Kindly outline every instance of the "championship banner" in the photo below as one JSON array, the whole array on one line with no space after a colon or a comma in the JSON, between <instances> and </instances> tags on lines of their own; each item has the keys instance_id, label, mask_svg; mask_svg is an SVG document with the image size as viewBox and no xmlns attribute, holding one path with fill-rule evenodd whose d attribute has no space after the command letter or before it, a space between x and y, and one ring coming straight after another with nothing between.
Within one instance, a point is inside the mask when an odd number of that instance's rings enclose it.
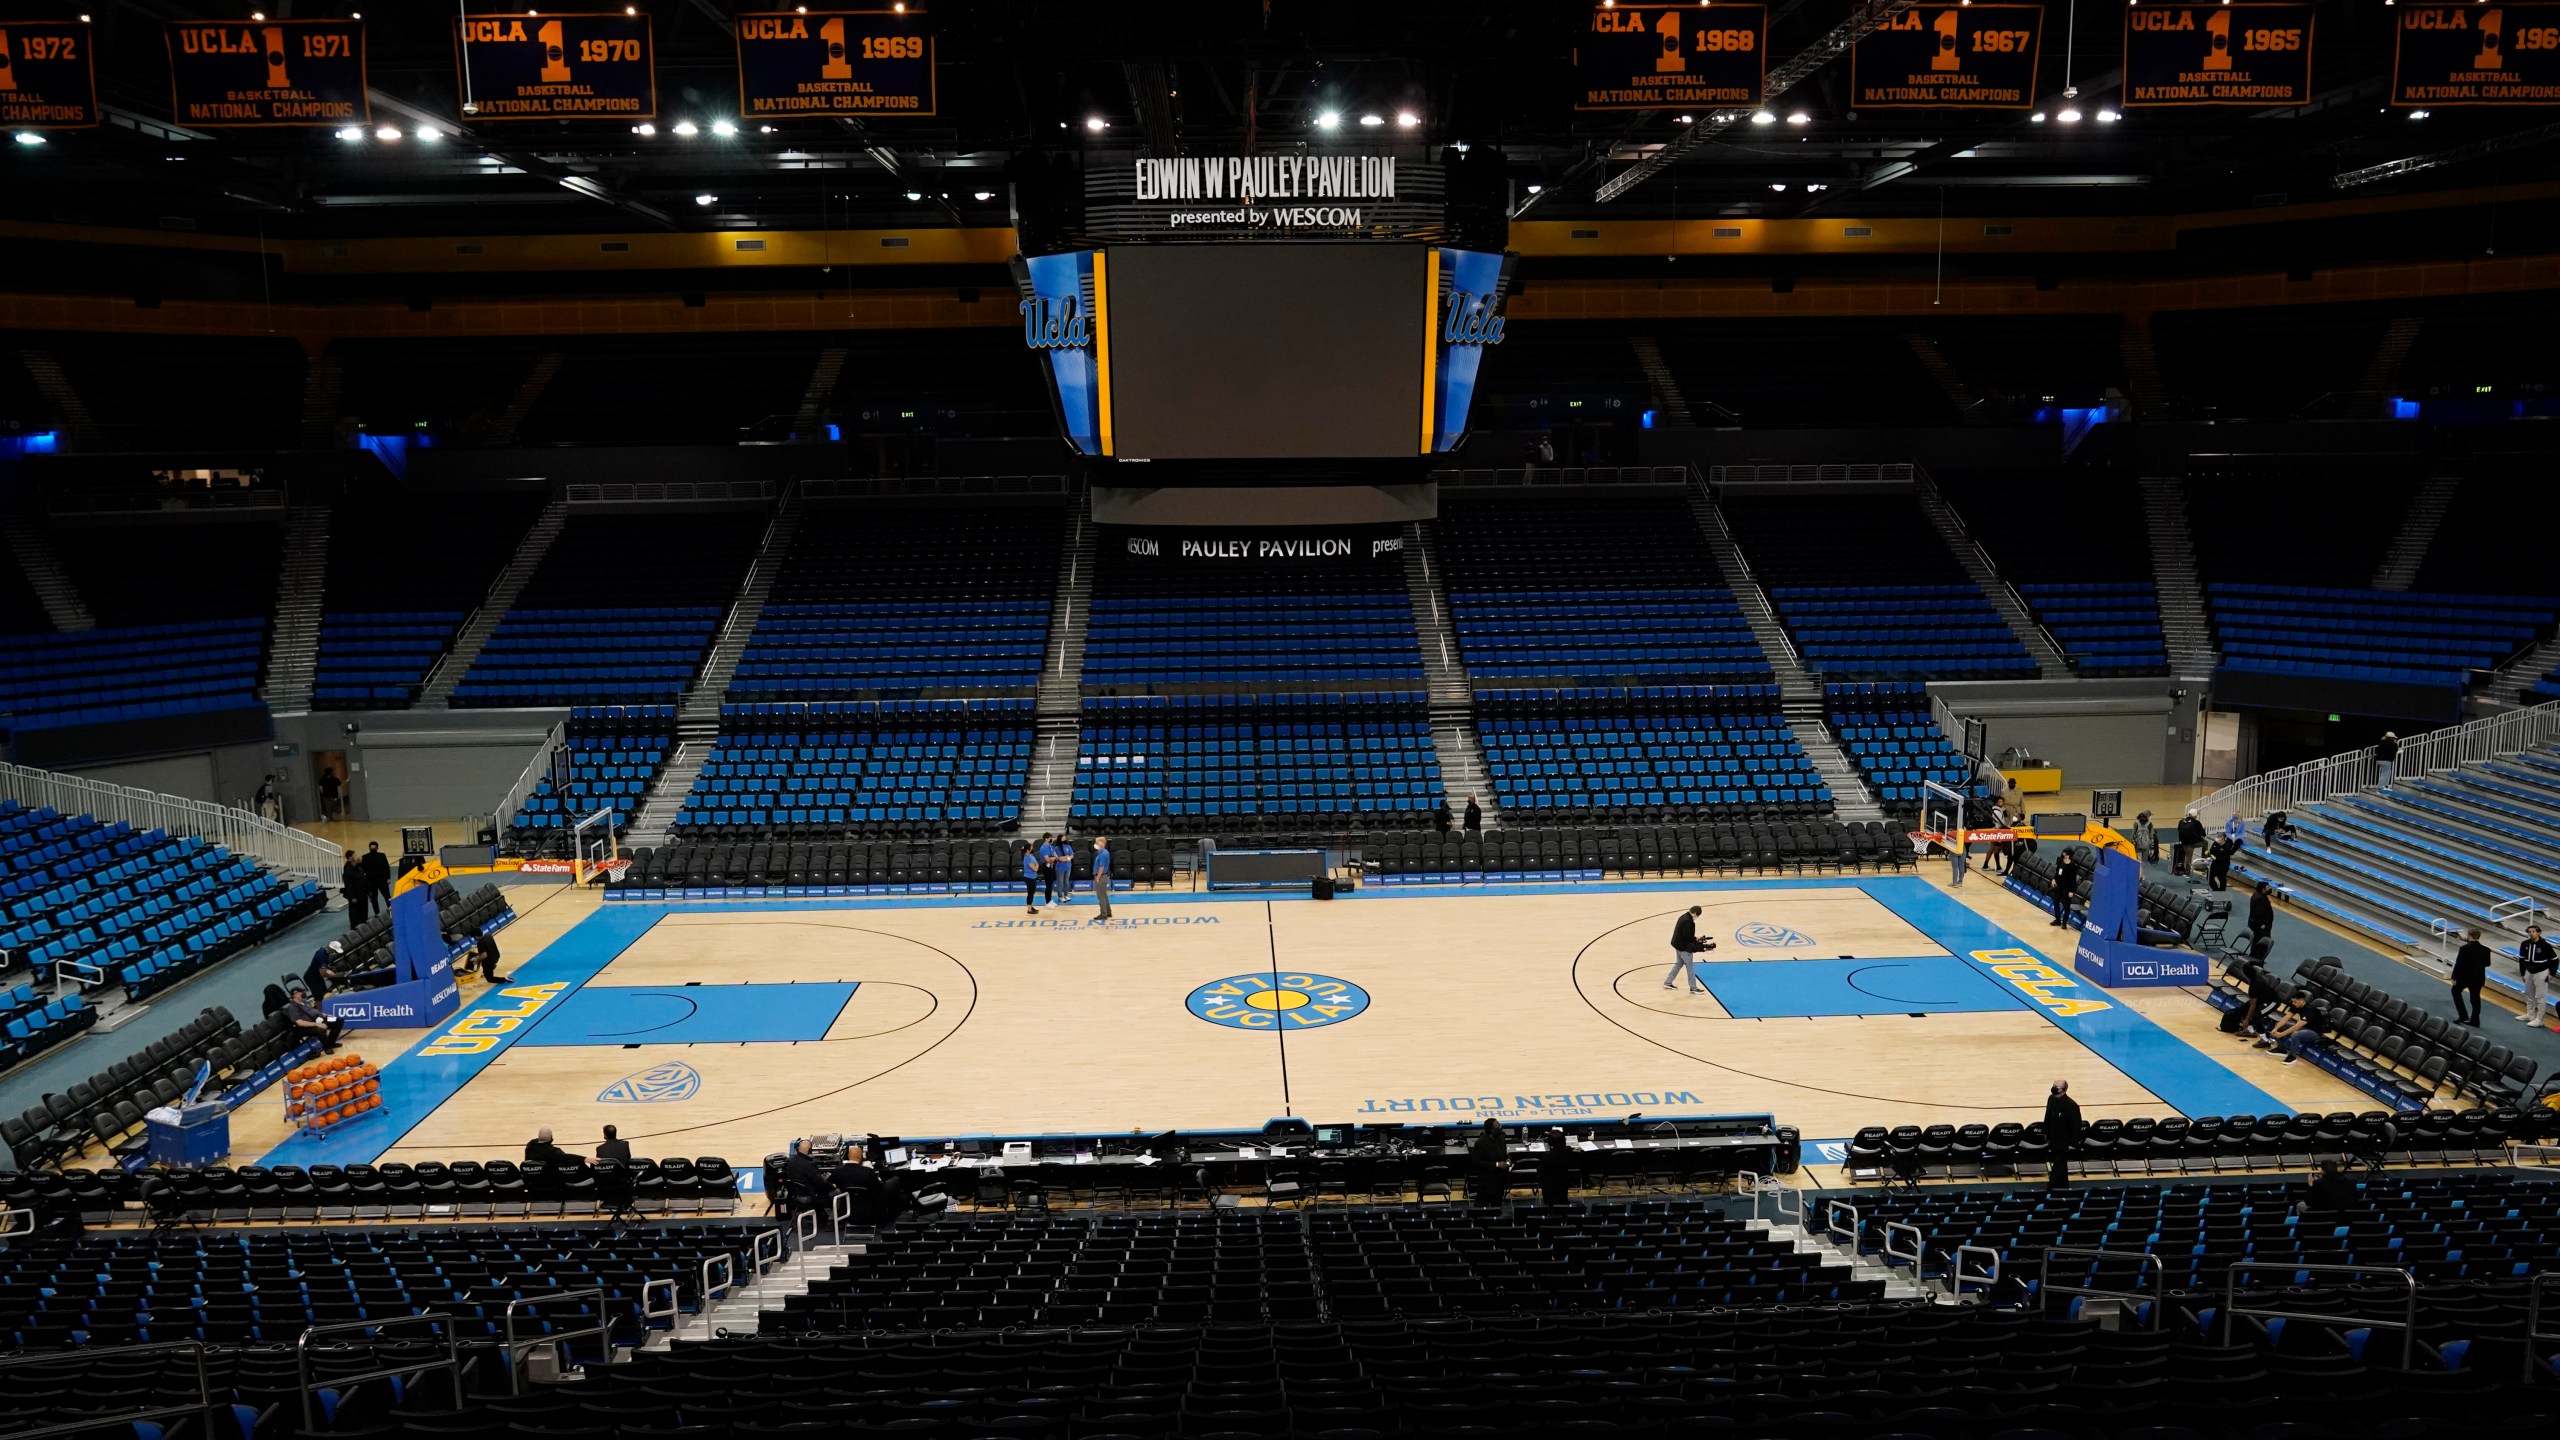
<instances>
[{"instance_id":1,"label":"championship banner","mask_svg":"<svg viewBox=\"0 0 2560 1440\"><path fill-rule=\"evenodd\" d=\"M592 14L469 17L456 21L457 59L465 116L484 121L601 118L638 120L655 116L651 17Z\"/></svg>"},{"instance_id":2,"label":"championship banner","mask_svg":"<svg viewBox=\"0 0 2560 1440\"><path fill-rule=\"evenodd\" d=\"M2127 8L2122 104L2125 108L2212 105L2286 106L2309 101L2314 12L2312 3L2144 4Z\"/></svg>"},{"instance_id":3,"label":"championship banner","mask_svg":"<svg viewBox=\"0 0 2560 1440\"><path fill-rule=\"evenodd\" d=\"M102 122L95 89L91 27L76 21L0 21L0 126L28 130L94 128Z\"/></svg>"},{"instance_id":4,"label":"championship banner","mask_svg":"<svg viewBox=\"0 0 2560 1440\"><path fill-rule=\"evenodd\" d=\"M926 30L925 15L885 11L745 14L735 17L742 118L765 119L815 115L934 116L937 112L936 69L933 38Z\"/></svg>"},{"instance_id":5,"label":"championship banner","mask_svg":"<svg viewBox=\"0 0 2560 1440\"><path fill-rule=\"evenodd\" d=\"M365 27L360 20L302 20L254 22L170 21L165 30L172 84L172 117L182 125L205 128L366 124L371 119L365 69Z\"/></svg>"},{"instance_id":6,"label":"championship banner","mask_svg":"<svg viewBox=\"0 0 2560 1440\"><path fill-rule=\"evenodd\" d=\"M1756 105L1762 99L1766 65L1766 6L1758 4L1595 6L1574 51L1578 110L1641 110Z\"/></svg>"},{"instance_id":7,"label":"championship banner","mask_svg":"<svg viewBox=\"0 0 2560 1440\"><path fill-rule=\"evenodd\" d=\"M1892 18L1852 47L1852 109L1910 107L2030 109L2036 101L2043 6L2010 4L1916 6Z\"/></svg>"},{"instance_id":8,"label":"championship banner","mask_svg":"<svg viewBox=\"0 0 2560 1440\"><path fill-rule=\"evenodd\" d=\"M2399 5L2391 105L2410 107L2457 105L2547 105L2560 103L2560 4L2464 5Z\"/></svg>"}]
</instances>

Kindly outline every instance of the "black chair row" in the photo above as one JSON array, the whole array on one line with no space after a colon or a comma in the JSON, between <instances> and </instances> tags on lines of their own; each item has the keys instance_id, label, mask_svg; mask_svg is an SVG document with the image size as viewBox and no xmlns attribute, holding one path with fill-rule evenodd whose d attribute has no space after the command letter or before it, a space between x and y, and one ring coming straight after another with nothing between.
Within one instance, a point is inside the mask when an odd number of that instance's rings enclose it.
<instances>
[{"instance_id":1,"label":"black chair row","mask_svg":"<svg viewBox=\"0 0 2560 1440\"><path fill-rule=\"evenodd\" d=\"M186 1215L203 1222L395 1220L442 1214L467 1218L577 1215L609 1212L626 1176L637 1210L670 1214L722 1213L735 1208L739 1188L735 1171L719 1157L635 1159L617 1173L605 1165L562 1167L472 1161L296 1166L215 1166L165 1172ZM159 1172L71 1168L56 1172L0 1173L0 1203L51 1217L76 1215L88 1223L109 1223L146 1204L145 1188Z\"/></svg>"},{"instance_id":2,"label":"black chair row","mask_svg":"<svg viewBox=\"0 0 2560 1440\"><path fill-rule=\"evenodd\" d=\"M2538 1062L2451 1020L2350 976L2336 956L2322 956L2300 965L2291 982L2275 981L2277 1005L2302 994L2321 1034L2315 1057L2334 1073L2406 1109L2448 1093L2493 1105L2514 1103L2529 1094L2538 1071ZM2248 1000L2246 980L2227 971L2208 994L2213 1004L2227 1012L2243 1008Z\"/></svg>"},{"instance_id":3,"label":"black chair row","mask_svg":"<svg viewBox=\"0 0 2560 1440\"><path fill-rule=\"evenodd\" d=\"M1875 822L1848 822L1825 819L1631 827L1594 830L1537 828L1356 837L1367 878L1386 884L1462 881L1493 876L1557 879L1680 874L1710 871L1740 874L1906 867L1914 858L1909 837Z\"/></svg>"},{"instance_id":4,"label":"black chair row","mask_svg":"<svg viewBox=\"0 0 2560 1440\"><path fill-rule=\"evenodd\" d=\"M120 1154L119 1143L141 1129L143 1111L174 1102L192 1085L199 1062L212 1064L211 1093L236 1084L283 1059L297 1047L299 1037L272 1016L243 1031L226 1007L209 1007L173 1034L150 1043L137 1053L57 1093L49 1093L15 1119L0 1119L0 1136L22 1170L52 1164L98 1145Z\"/></svg>"},{"instance_id":5,"label":"black chair row","mask_svg":"<svg viewBox=\"0 0 2560 1440\"><path fill-rule=\"evenodd\" d=\"M503 888L495 885L480 886L463 893L448 879L433 881L432 890L442 933L449 937L457 935L477 936L511 908ZM348 930L339 939L345 950L333 968L350 973L380 969L393 964L393 938L390 914L385 911Z\"/></svg>"},{"instance_id":6,"label":"black chair row","mask_svg":"<svg viewBox=\"0 0 2560 1440\"><path fill-rule=\"evenodd\" d=\"M2231 1117L2102 1119L2092 1122L2069 1158L2075 1174L2191 1174L2274 1166L2306 1167L2319 1157L2356 1157L2391 1163L2468 1165L2495 1161L2510 1141L2529 1143L2560 1132L2560 1113L2507 1107L2468 1111L2435 1110L2401 1117L2385 1111ZM1851 1181L1994 1178L2041 1171L2052 1156L2042 1122L2001 1124L1866 1126L1851 1137L1844 1166Z\"/></svg>"},{"instance_id":7,"label":"black chair row","mask_svg":"<svg viewBox=\"0 0 2560 1440\"><path fill-rule=\"evenodd\" d=\"M685 844L635 850L631 866L607 888L642 898L662 898L676 892L745 889L819 895L877 892L999 892L1018 889L1022 882L1020 844L1002 840L920 842L820 843L737 842ZM1113 839L1115 873L1119 886L1169 884L1174 866L1173 841L1164 836L1132 836ZM1091 879L1091 841L1077 840L1076 878Z\"/></svg>"}]
</instances>

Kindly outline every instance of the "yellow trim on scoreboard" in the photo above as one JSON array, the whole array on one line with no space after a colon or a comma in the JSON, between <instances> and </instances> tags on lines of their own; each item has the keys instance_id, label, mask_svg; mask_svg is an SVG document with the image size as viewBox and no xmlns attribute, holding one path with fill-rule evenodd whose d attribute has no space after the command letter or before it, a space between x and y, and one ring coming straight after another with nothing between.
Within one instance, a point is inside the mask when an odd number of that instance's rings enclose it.
<instances>
[{"instance_id":1,"label":"yellow trim on scoreboard","mask_svg":"<svg viewBox=\"0 0 2560 1440\"><path fill-rule=\"evenodd\" d=\"M1114 454L1112 397L1110 375L1109 328L1107 318L1107 251L1096 250L1093 261L1094 291L1093 323L1094 331L1097 408L1101 452L1105 457Z\"/></svg>"},{"instance_id":2,"label":"yellow trim on scoreboard","mask_svg":"<svg viewBox=\"0 0 2560 1440\"><path fill-rule=\"evenodd\" d=\"M1440 272L1439 249L1431 246L1426 251L1426 285L1421 398L1421 454L1432 454L1435 438L1433 398L1435 393Z\"/></svg>"}]
</instances>

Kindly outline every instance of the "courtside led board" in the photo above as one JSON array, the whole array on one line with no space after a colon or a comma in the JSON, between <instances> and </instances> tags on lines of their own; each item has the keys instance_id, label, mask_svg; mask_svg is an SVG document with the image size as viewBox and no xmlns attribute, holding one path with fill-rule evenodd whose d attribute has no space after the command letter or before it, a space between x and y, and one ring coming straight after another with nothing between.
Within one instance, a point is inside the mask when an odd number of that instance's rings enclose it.
<instances>
[{"instance_id":1,"label":"courtside led board","mask_svg":"<svg viewBox=\"0 0 2560 1440\"><path fill-rule=\"evenodd\" d=\"M1636 110L1753 105L1761 100L1765 73L1766 7L1760 4L1700 5L1595 5L1574 50L1578 110Z\"/></svg>"},{"instance_id":2,"label":"courtside led board","mask_svg":"<svg viewBox=\"0 0 2560 1440\"><path fill-rule=\"evenodd\" d=\"M923 14L886 11L743 14L736 19L741 112L745 119L767 119L809 115L880 116L934 116L937 112L934 42Z\"/></svg>"},{"instance_id":3,"label":"courtside led board","mask_svg":"<svg viewBox=\"0 0 2560 1440\"><path fill-rule=\"evenodd\" d=\"M365 124L371 118L365 75L365 28L360 20L171 21L165 31L172 83L172 116L181 125L204 128Z\"/></svg>"},{"instance_id":4,"label":"courtside led board","mask_svg":"<svg viewBox=\"0 0 2560 1440\"><path fill-rule=\"evenodd\" d=\"M91 29L87 23L71 21L0 21L0 125L19 130L93 128L101 122L95 90Z\"/></svg>"},{"instance_id":5,"label":"courtside led board","mask_svg":"<svg viewBox=\"0 0 2560 1440\"><path fill-rule=\"evenodd\" d=\"M474 120L609 119L634 120L654 117L653 41L649 15L535 14L517 16L472 16L456 22L457 62L465 115Z\"/></svg>"},{"instance_id":6,"label":"courtside led board","mask_svg":"<svg viewBox=\"0 0 2560 1440\"><path fill-rule=\"evenodd\" d=\"M2269 107L2306 104L2309 98L2315 6L2309 3L2225 4L2130 5L2126 11L2125 66L2122 101L2125 107L2244 105Z\"/></svg>"},{"instance_id":7,"label":"courtside led board","mask_svg":"<svg viewBox=\"0 0 2560 1440\"><path fill-rule=\"evenodd\" d=\"M1856 43L1852 53L1852 106L1858 109L1908 107L2028 110L2035 102L2040 54L2042 5L1919 5L1896 16Z\"/></svg>"},{"instance_id":8,"label":"courtside led board","mask_svg":"<svg viewBox=\"0 0 2560 1440\"><path fill-rule=\"evenodd\" d=\"M2560 103L2560 4L2459 5L2439 4L2394 7L2396 43L2391 105L2414 107L2457 105L2547 105Z\"/></svg>"}]
</instances>

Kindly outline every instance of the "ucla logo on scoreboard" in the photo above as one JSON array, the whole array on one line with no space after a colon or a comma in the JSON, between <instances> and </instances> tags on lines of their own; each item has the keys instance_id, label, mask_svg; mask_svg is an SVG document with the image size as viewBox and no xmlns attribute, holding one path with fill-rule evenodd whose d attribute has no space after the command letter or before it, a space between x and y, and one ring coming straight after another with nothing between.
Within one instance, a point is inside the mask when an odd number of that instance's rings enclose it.
<instances>
[{"instance_id":1,"label":"ucla logo on scoreboard","mask_svg":"<svg viewBox=\"0 0 2560 1440\"><path fill-rule=\"evenodd\" d=\"M1737 945L1754 948L1810 948L1816 943L1813 937L1791 927L1763 922L1751 922L1738 927L1733 936Z\"/></svg>"},{"instance_id":2,"label":"ucla logo on scoreboard","mask_svg":"<svg viewBox=\"0 0 2560 1440\"><path fill-rule=\"evenodd\" d=\"M1454 290L1451 295L1443 316L1442 339L1446 344L1485 346L1500 345L1504 337L1505 317L1499 313L1499 297Z\"/></svg>"},{"instance_id":3,"label":"ucla logo on scoreboard","mask_svg":"<svg viewBox=\"0 0 2560 1440\"><path fill-rule=\"evenodd\" d=\"M1023 300L1018 308L1024 318L1026 346L1035 349L1082 349L1092 344L1091 326L1077 295L1053 299L1043 297Z\"/></svg>"},{"instance_id":4,"label":"ucla logo on scoreboard","mask_svg":"<svg viewBox=\"0 0 2560 1440\"><path fill-rule=\"evenodd\" d=\"M683 1101L694 1097L701 1090L702 1076L692 1066L679 1062L669 1061L615 1081L597 1095L599 1103L663 1103Z\"/></svg>"},{"instance_id":5,"label":"ucla logo on scoreboard","mask_svg":"<svg viewBox=\"0 0 2560 1440\"><path fill-rule=\"evenodd\" d=\"M1352 1019L1368 1009L1371 997L1361 987L1333 977L1302 973L1265 973L1233 976L1197 987L1186 998L1186 1008L1195 1016L1214 1024L1246 1030L1316 1028Z\"/></svg>"}]
</instances>

